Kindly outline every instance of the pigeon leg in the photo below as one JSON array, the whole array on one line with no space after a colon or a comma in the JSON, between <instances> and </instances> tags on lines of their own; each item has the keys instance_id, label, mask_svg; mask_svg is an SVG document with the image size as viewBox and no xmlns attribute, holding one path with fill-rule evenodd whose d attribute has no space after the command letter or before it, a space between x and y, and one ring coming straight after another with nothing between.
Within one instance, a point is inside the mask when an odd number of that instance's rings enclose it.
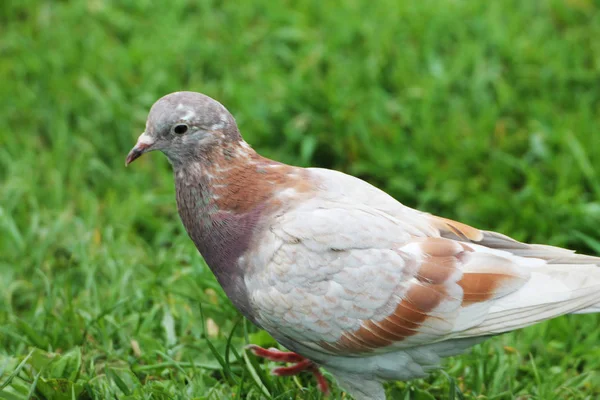
<instances>
[{"instance_id":1,"label":"pigeon leg","mask_svg":"<svg viewBox=\"0 0 600 400\"><path fill-rule=\"evenodd\" d=\"M252 352L256 356L272 361L278 362L295 363L288 367L279 367L272 370L272 374L278 376L289 376L296 375L305 371L310 372L315 376L319 390L325 394L329 393L329 387L326 380L319 370L318 366L311 361L293 352L285 352L274 348L266 349L256 345L248 345L246 348Z\"/></svg>"},{"instance_id":2,"label":"pigeon leg","mask_svg":"<svg viewBox=\"0 0 600 400\"><path fill-rule=\"evenodd\" d=\"M307 359L295 353L291 352L286 352L273 348L266 349L256 345L250 345L246 346L246 349L250 350L253 354L259 357L264 358L271 361L279 362L294 363L298 363Z\"/></svg>"}]
</instances>

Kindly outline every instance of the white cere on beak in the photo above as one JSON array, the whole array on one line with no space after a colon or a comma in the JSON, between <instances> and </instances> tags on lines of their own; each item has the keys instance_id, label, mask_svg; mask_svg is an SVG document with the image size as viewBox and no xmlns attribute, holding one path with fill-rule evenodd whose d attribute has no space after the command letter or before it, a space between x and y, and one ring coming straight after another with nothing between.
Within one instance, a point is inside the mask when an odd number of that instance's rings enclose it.
<instances>
[{"instance_id":1,"label":"white cere on beak","mask_svg":"<svg viewBox=\"0 0 600 400\"><path fill-rule=\"evenodd\" d=\"M153 144L155 140L149 135L145 132L143 132L139 137L137 141L138 144L148 145L152 145Z\"/></svg>"}]
</instances>

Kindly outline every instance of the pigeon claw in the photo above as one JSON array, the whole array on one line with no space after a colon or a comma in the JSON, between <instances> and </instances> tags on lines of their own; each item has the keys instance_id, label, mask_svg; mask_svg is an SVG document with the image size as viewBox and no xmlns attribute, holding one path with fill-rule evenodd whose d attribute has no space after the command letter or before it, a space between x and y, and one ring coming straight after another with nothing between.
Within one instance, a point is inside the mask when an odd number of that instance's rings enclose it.
<instances>
[{"instance_id":1,"label":"pigeon claw","mask_svg":"<svg viewBox=\"0 0 600 400\"><path fill-rule=\"evenodd\" d=\"M312 367L314 367L314 363L307 359L305 359L291 366L287 367L280 367L276 368L271 371L272 375L279 376L291 376L296 375L304 371L312 371Z\"/></svg>"},{"instance_id":2,"label":"pigeon claw","mask_svg":"<svg viewBox=\"0 0 600 400\"><path fill-rule=\"evenodd\" d=\"M311 372L317 381L318 388L322 393L327 394L329 393L329 386L327 381L320 371L318 366L313 362L293 352L286 352L273 348L266 349L256 345L249 345L245 347L257 356L272 361L278 362L293 363L293 365L286 367L281 367L275 368L271 371L272 375L279 376L293 376L305 371L307 372Z\"/></svg>"},{"instance_id":3,"label":"pigeon claw","mask_svg":"<svg viewBox=\"0 0 600 400\"><path fill-rule=\"evenodd\" d=\"M273 348L265 349L261 347L256 345L251 344L245 347L249 350L254 354L259 357L264 358L268 360L277 362L296 363L306 360L305 358L295 353L291 352L286 352Z\"/></svg>"}]
</instances>

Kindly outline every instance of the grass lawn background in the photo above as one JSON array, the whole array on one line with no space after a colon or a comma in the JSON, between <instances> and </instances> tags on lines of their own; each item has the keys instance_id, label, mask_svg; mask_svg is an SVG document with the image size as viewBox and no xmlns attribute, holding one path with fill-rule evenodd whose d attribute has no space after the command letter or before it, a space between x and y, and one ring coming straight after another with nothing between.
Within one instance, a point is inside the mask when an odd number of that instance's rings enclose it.
<instances>
[{"instance_id":1,"label":"grass lawn background","mask_svg":"<svg viewBox=\"0 0 600 400\"><path fill-rule=\"evenodd\" d=\"M125 170L124 159L144 125L149 106L161 95L178 90L201 91L223 102L235 116L245 139L264 155L291 164L333 168L356 175L389 192L406 205L529 241L569 247L585 253L600 254L600 4L592 0L510 1L319 1L201 1L99 0L63 1L3 0L0 11L0 399L260 399L322 399L311 376L274 379L267 374L272 365L244 355L243 345L249 341L266 346L274 345L271 338L243 321L226 298L183 230L176 211L172 173L164 156L152 153ZM427 379L387 385L390 399L600 399L600 316L586 315L565 317L493 339L445 363L447 373L437 372ZM334 385L332 398L342 398Z\"/></svg>"}]
</instances>

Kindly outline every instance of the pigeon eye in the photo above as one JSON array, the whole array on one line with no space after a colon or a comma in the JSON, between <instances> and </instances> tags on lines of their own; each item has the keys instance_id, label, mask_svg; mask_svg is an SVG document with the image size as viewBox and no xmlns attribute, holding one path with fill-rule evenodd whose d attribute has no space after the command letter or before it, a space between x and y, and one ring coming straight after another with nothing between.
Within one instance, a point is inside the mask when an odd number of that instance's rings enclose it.
<instances>
[{"instance_id":1,"label":"pigeon eye","mask_svg":"<svg viewBox=\"0 0 600 400\"><path fill-rule=\"evenodd\" d=\"M178 124L180 125L176 125L173 129L174 133L179 134L183 134L188 131L188 126L184 124Z\"/></svg>"}]
</instances>

